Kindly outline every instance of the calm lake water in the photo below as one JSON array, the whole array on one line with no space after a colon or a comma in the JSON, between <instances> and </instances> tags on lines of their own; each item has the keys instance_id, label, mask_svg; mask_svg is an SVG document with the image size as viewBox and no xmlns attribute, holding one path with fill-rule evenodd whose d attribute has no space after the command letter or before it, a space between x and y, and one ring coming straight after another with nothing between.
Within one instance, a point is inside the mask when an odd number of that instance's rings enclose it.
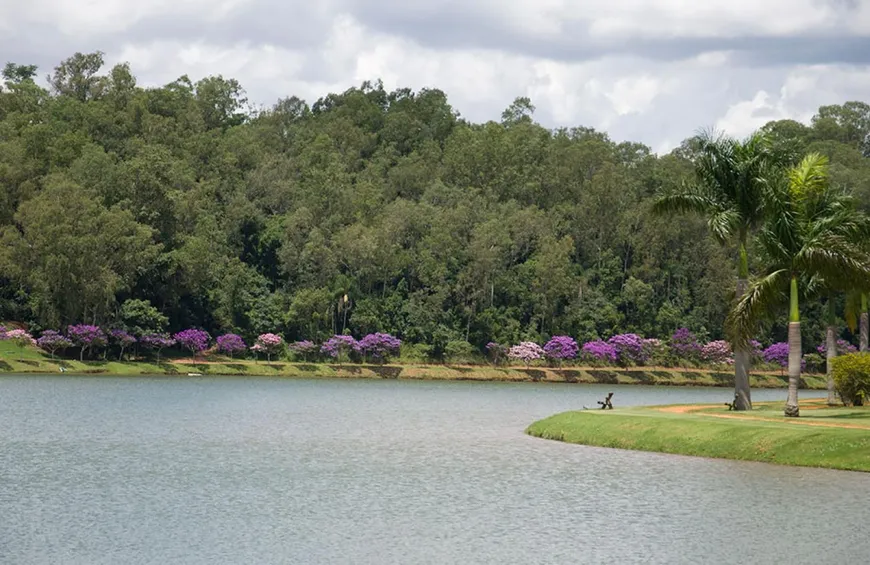
<instances>
[{"instance_id":1,"label":"calm lake water","mask_svg":"<svg viewBox=\"0 0 870 565\"><path fill-rule=\"evenodd\" d=\"M532 420L591 404L613 389L615 405L729 401L727 389L665 388L627 386L207 378L7 377L0 377L0 564L205 564L228 563L370 564L753 563L866 563L870 475L592 448L530 438L522 432ZM754 391L753 399L785 399L786 391Z\"/></svg>"}]
</instances>

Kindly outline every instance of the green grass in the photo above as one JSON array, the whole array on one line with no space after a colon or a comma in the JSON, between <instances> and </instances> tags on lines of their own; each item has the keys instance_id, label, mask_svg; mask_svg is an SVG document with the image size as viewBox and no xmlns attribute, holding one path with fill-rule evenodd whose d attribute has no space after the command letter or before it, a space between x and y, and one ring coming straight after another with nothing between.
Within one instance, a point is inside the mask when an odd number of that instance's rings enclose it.
<instances>
[{"instance_id":1,"label":"green grass","mask_svg":"<svg viewBox=\"0 0 870 565\"><path fill-rule=\"evenodd\" d=\"M308 363L293 363L282 361L270 363L228 359L221 357L211 359L209 364L172 363L141 360L133 362L99 361L55 360L34 347L22 348L8 341L0 341L0 373L18 373L41 374L58 373L61 365L71 374L150 375L185 375L190 372L214 375L243 376L326 377L440 380L509 381L513 382L532 381L563 383L641 384L665 386L704 386L733 387L733 374L713 371L651 368L605 368L601 369L572 367L559 368L535 367L528 369L520 367L464 366L403 364L375 365ZM752 375L752 386L756 388L784 388L787 384L787 378L781 375L763 373ZM824 376L805 376L806 388L825 389Z\"/></svg>"},{"instance_id":2,"label":"green grass","mask_svg":"<svg viewBox=\"0 0 870 565\"><path fill-rule=\"evenodd\" d=\"M804 401L799 423L783 417L781 403L761 403L750 413L728 412L726 407L708 407L694 412L682 413L666 412L657 407L583 411L558 414L532 424L525 432L533 436L585 445L685 455L870 472L870 408L808 408L819 405L818 401ZM864 426L863 429L828 427L833 425ZM712 415L728 415L727 419Z\"/></svg>"}]
</instances>

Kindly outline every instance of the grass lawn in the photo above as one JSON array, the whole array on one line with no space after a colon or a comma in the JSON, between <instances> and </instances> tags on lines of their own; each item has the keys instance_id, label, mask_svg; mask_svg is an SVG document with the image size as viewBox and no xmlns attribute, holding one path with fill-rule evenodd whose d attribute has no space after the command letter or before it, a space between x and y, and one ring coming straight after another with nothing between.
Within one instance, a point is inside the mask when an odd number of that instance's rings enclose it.
<instances>
[{"instance_id":1,"label":"grass lawn","mask_svg":"<svg viewBox=\"0 0 870 565\"><path fill-rule=\"evenodd\" d=\"M587 410L558 414L532 424L526 431L532 436L586 445L686 455L870 472L870 407L826 407L824 399L801 401L801 418L785 418L782 414L783 403L758 403L752 412L729 412L724 405L687 405L646 407L606 410Z\"/></svg>"}]
</instances>

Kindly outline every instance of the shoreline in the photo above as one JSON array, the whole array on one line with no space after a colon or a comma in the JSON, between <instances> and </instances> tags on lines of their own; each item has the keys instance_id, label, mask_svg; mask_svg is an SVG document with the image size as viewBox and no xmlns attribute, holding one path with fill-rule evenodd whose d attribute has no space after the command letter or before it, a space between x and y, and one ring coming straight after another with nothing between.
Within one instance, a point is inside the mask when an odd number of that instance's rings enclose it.
<instances>
[{"instance_id":1,"label":"shoreline","mask_svg":"<svg viewBox=\"0 0 870 565\"><path fill-rule=\"evenodd\" d=\"M353 364L303 363L276 361L271 363L227 360L198 361L195 365L184 359L174 359L159 363L139 361L132 362L59 360L46 358L20 358L2 357L0 361L0 374L49 375L65 374L71 376L75 375L156 376L185 376L190 373L214 376L366 378L372 379L435 380L460 380L506 382L533 382L603 384L629 384L671 386L709 386L727 388L733 387L733 373L722 371L694 369L675 369L656 367L612 368L574 367L557 368L547 367L512 367L416 364ZM771 373L756 372L751 375L751 387L756 388L787 388L787 376ZM801 389L823 390L826 386L825 375L804 375ZM65 367L65 372L61 374L60 367Z\"/></svg>"},{"instance_id":2,"label":"shoreline","mask_svg":"<svg viewBox=\"0 0 870 565\"><path fill-rule=\"evenodd\" d=\"M823 399L809 399L801 402L801 418L785 418L782 414L782 403L768 402L757 403L751 412L730 412L721 405L685 405L637 407L609 410L586 410L560 413L531 424L524 432L534 437L588 446L743 461L750 461L783 465L870 472L870 407L828 407Z\"/></svg>"}]
</instances>

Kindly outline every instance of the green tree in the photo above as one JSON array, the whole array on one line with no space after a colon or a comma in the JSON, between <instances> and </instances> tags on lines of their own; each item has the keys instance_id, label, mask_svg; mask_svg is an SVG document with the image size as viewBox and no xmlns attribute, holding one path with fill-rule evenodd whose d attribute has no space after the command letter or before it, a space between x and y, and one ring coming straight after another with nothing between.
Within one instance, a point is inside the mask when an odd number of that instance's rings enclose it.
<instances>
[{"instance_id":1,"label":"green tree","mask_svg":"<svg viewBox=\"0 0 870 565\"><path fill-rule=\"evenodd\" d=\"M771 313L788 295L789 313L788 335L789 353L788 367L789 377L788 398L784 412L787 417L799 417L798 390L801 371L802 346L801 337L800 298L801 288L806 296L821 280L830 288L847 290L862 282L870 282L870 256L861 248L870 232L865 218L856 212L852 200L830 186L827 159L819 154L809 154L795 167L790 170L786 180L770 179L766 193L767 218L757 237L767 267L763 276L751 284L728 318L737 343L746 343L762 317Z\"/></svg>"},{"instance_id":2,"label":"green tree","mask_svg":"<svg viewBox=\"0 0 870 565\"><path fill-rule=\"evenodd\" d=\"M736 295L738 299L745 294L749 278L748 243L751 231L759 224L764 214L763 185L766 179L778 174L779 158L770 149L768 140L762 134L756 134L744 141L705 132L697 138L697 156L694 162L696 181L659 197L654 204L654 210L659 213L691 212L703 215L706 219L710 230L721 243L735 243L737 248L737 280ZM736 409L751 410L749 378L750 358L747 347L735 347L735 377Z\"/></svg>"}]
</instances>

